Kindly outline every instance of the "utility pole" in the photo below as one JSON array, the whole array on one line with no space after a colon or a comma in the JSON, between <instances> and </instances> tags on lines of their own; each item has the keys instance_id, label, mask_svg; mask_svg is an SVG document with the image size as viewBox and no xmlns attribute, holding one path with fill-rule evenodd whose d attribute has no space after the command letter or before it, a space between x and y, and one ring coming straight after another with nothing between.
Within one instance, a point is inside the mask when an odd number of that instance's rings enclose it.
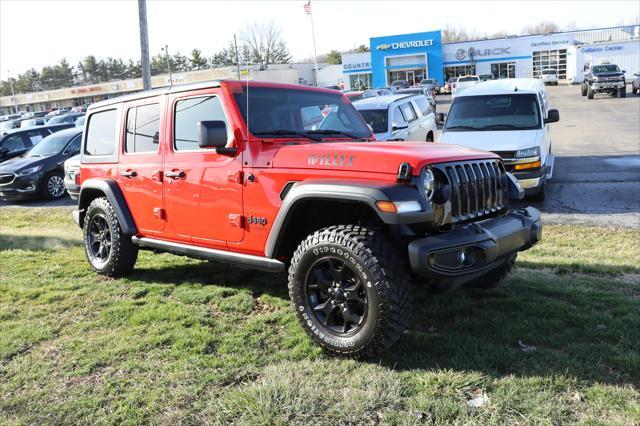
<instances>
[{"instance_id":1,"label":"utility pole","mask_svg":"<svg viewBox=\"0 0 640 426\"><path fill-rule=\"evenodd\" d=\"M8 76L8 82L9 82L12 95L13 104L14 104L15 113L17 114L18 112L18 106L17 101L15 96L14 87L10 76L9 75L9 71L7 72Z\"/></svg>"},{"instance_id":2,"label":"utility pole","mask_svg":"<svg viewBox=\"0 0 640 426\"><path fill-rule=\"evenodd\" d=\"M151 73L149 56L148 37L147 15L146 8L146 0L138 0L139 22L141 57L141 71L144 90L151 90Z\"/></svg>"},{"instance_id":3,"label":"utility pole","mask_svg":"<svg viewBox=\"0 0 640 426\"><path fill-rule=\"evenodd\" d=\"M169 85L171 88L172 84L172 76L170 62L169 54L168 49L168 45L165 45L165 47L160 49L163 50L166 54L166 58L168 71L169 77Z\"/></svg>"},{"instance_id":4,"label":"utility pole","mask_svg":"<svg viewBox=\"0 0 640 426\"><path fill-rule=\"evenodd\" d=\"M236 57L236 61L238 80L241 80L240 71L239 56L237 44L236 34L234 34L234 42Z\"/></svg>"}]
</instances>

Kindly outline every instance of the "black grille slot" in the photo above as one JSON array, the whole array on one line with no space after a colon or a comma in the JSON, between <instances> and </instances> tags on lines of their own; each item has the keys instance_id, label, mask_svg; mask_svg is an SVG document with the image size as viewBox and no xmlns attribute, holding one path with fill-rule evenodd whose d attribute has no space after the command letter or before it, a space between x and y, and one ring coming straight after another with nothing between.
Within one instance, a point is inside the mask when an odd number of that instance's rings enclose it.
<instances>
[{"instance_id":1,"label":"black grille slot","mask_svg":"<svg viewBox=\"0 0 640 426\"><path fill-rule=\"evenodd\" d=\"M451 205L452 223L459 223L495 213L504 208L501 178L501 170L497 160L480 160L474 161L442 164L434 165L448 176L451 187L451 194L450 201Z\"/></svg>"},{"instance_id":2,"label":"black grille slot","mask_svg":"<svg viewBox=\"0 0 640 426\"><path fill-rule=\"evenodd\" d=\"M15 175L13 173L10 173L6 174L0 174L0 185L5 184L11 183L14 179Z\"/></svg>"}]
</instances>

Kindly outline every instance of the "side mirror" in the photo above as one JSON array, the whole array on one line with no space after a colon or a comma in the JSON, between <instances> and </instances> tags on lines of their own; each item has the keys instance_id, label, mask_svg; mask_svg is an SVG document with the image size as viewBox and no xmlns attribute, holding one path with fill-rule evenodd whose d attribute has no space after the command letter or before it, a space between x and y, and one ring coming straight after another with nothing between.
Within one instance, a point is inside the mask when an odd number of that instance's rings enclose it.
<instances>
[{"instance_id":1,"label":"side mirror","mask_svg":"<svg viewBox=\"0 0 640 426\"><path fill-rule=\"evenodd\" d=\"M200 148L214 148L218 154L227 155L232 155L236 153L237 149L235 148L227 148L228 139L226 127L226 122L219 120L213 121L202 121L198 122L198 143Z\"/></svg>"},{"instance_id":2,"label":"side mirror","mask_svg":"<svg viewBox=\"0 0 640 426\"><path fill-rule=\"evenodd\" d=\"M445 120L445 114L443 113L436 113L436 121L440 123L443 123Z\"/></svg>"},{"instance_id":3,"label":"side mirror","mask_svg":"<svg viewBox=\"0 0 640 426\"><path fill-rule=\"evenodd\" d=\"M550 109L548 112L547 116L548 117L544 119L544 124L558 122L560 118L558 109Z\"/></svg>"},{"instance_id":4,"label":"side mirror","mask_svg":"<svg viewBox=\"0 0 640 426\"><path fill-rule=\"evenodd\" d=\"M394 131L406 129L409 127L408 124L393 124L392 127L392 131Z\"/></svg>"},{"instance_id":5,"label":"side mirror","mask_svg":"<svg viewBox=\"0 0 640 426\"><path fill-rule=\"evenodd\" d=\"M622 73L626 73L626 70L621 70Z\"/></svg>"}]
</instances>

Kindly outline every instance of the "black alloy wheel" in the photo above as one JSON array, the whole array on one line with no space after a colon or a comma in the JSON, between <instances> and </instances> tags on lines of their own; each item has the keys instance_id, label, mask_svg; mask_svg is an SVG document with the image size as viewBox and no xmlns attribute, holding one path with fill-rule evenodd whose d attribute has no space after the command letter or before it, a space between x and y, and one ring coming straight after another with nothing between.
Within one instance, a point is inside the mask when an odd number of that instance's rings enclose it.
<instances>
[{"instance_id":1,"label":"black alloy wheel","mask_svg":"<svg viewBox=\"0 0 640 426\"><path fill-rule=\"evenodd\" d=\"M310 269L306 279L306 293L309 305L316 319L331 331L343 334L352 334L358 332L365 320L368 303L363 281L350 266L338 257L329 256L317 260Z\"/></svg>"},{"instance_id":2,"label":"black alloy wheel","mask_svg":"<svg viewBox=\"0 0 640 426\"><path fill-rule=\"evenodd\" d=\"M91 263L103 264L107 262L111 253L112 240L111 235L111 230L108 222L106 218L103 214L96 214L91 219L89 225L88 244L87 251L91 259L90 258Z\"/></svg>"}]
</instances>

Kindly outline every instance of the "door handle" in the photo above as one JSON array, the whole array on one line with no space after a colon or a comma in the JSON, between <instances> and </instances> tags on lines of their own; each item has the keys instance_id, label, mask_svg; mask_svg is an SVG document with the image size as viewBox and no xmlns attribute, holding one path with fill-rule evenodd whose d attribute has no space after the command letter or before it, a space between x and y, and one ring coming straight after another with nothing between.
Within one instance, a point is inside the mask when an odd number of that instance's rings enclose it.
<instances>
[{"instance_id":1,"label":"door handle","mask_svg":"<svg viewBox=\"0 0 640 426\"><path fill-rule=\"evenodd\" d=\"M184 178L186 176L185 172L180 170L181 171L170 171L164 172L164 176L169 178L178 179Z\"/></svg>"},{"instance_id":2,"label":"door handle","mask_svg":"<svg viewBox=\"0 0 640 426\"><path fill-rule=\"evenodd\" d=\"M137 172L133 170L125 170L127 171L120 172L120 175L127 178L132 178L137 176Z\"/></svg>"}]
</instances>

